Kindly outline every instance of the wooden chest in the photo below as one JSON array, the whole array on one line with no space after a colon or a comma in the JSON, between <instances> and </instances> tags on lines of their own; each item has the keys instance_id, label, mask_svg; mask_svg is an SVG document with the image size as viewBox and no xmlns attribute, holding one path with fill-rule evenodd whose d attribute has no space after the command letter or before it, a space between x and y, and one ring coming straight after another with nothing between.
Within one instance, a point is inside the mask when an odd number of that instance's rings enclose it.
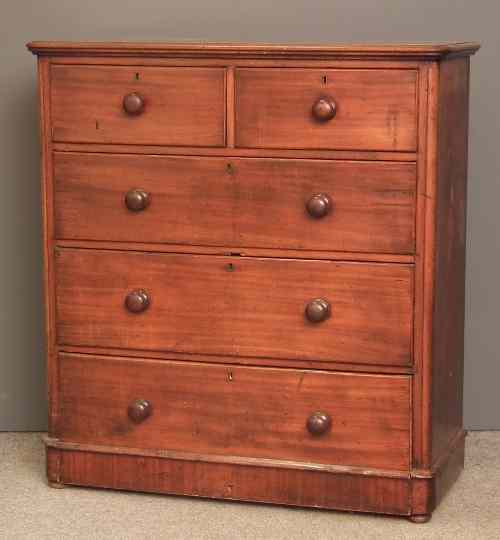
<instances>
[{"instance_id":1,"label":"wooden chest","mask_svg":"<svg viewBox=\"0 0 500 540\"><path fill-rule=\"evenodd\" d=\"M469 61L478 44L312 46L37 42L27 45L38 56L43 167L44 262L50 423L47 441L47 473L51 486L69 484L401 515L418 522L426 521L463 466L462 396L465 228Z\"/></svg>"}]
</instances>

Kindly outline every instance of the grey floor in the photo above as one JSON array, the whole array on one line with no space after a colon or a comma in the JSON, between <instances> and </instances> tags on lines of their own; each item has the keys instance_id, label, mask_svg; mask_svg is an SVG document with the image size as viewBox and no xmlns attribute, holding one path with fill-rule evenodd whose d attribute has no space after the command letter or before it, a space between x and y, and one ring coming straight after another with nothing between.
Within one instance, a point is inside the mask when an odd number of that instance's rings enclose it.
<instances>
[{"instance_id":1,"label":"grey floor","mask_svg":"<svg viewBox=\"0 0 500 540\"><path fill-rule=\"evenodd\" d=\"M483 539L500 540L500 432L472 432L467 439L466 469L429 523L421 525L412 524L403 519L314 510L294 509L264 505L232 503L185 498L78 488L53 489L46 486L44 468L44 450L40 433L0 433L0 539L186 539L193 540L216 539L284 539L288 540L365 539L463 539L474 540Z\"/></svg>"}]
</instances>

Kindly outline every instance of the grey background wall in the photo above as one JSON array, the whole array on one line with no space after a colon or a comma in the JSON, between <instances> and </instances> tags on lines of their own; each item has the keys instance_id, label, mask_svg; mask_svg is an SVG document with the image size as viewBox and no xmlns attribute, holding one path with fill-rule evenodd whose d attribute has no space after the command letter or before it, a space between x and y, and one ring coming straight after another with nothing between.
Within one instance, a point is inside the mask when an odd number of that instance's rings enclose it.
<instances>
[{"instance_id":1,"label":"grey background wall","mask_svg":"<svg viewBox=\"0 0 500 540\"><path fill-rule=\"evenodd\" d=\"M24 48L29 40L169 40L338 42L480 40L484 46L472 62L469 186L465 392L465 422L468 429L500 429L500 394L497 389L500 372L500 350L497 346L500 285L498 280L500 223L500 110L498 103L500 80L500 35L498 31L500 4L492 0L268 0L179 0L87 0L78 2L49 0L4 1L0 24L0 430L43 430L46 425L45 378L42 329L39 195L39 160L35 60Z\"/></svg>"}]
</instances>

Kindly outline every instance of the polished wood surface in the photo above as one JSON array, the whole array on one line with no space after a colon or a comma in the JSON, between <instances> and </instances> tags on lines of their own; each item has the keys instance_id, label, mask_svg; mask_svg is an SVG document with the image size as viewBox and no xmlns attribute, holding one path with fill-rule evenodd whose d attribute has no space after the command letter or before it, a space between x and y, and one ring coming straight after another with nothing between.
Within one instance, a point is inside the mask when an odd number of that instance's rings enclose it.
<instances>
[{"instance_id":1,"label":"polished wood surface","mask_svg":"<svg viewBox=\"0 0 500 540\"><path fill-rule=\"evenodd\" d=\"M61 417L56 435L62 441L182 451L187 449L191 452L301 461L316 463L329 463L333 454L336 464L381 469L408 470L410 437L409 378L405 376L363 375L221 365L87 356L65 354L60 356L61 398ZM317 409L326 411L330 418L330 430L309 420ZM144 419L144 405L134 403L139 398L147 401L151 410ZM139 420L130 418L130 403ZM310 425L316 430L311 434Z\"/></svg>"},{"instance_id":2,"label":"polished wood surface","mask_svg":"<svg viewBox=\"0 0 500 540\"><path fill-rule=\"evenodd\" d=\"M393 162L414 162L417 156L416 152L396 152L356 150L292 149L234 148L234 143L225 147L204 147L202 151L197 146L172 146L120 144L69 143L53 142L52 147L55 152L78 152L128 154L145 155L143 154L166 155L198 156L202 153L205 156L246 157L256 157L316 159L367 161Z\"/></svg>"},{"instance_id":3,"label":"polished wood surface","mask_svg":"<svg viewBox=\"0 0 500 540\"><path fill-rule=\"evenodd\" d=\"M172 68L109 66L64 66L51 67L52 137L54 141L63 142L182 145L201 146L225 146L225 74L222 68ZM132 115L124 110L124 98L129 98L133 92L140 94L143 105Z\"/></svg>"},{"instance_id":4,"label":"polished wood surface","mask_svg":"<svg viewBox=\"0 0 500 540\"><path fill-rule=\"evenodd\" d=\"M424 524L459 475L464 462L462 418L465 202L466 196L469 57L480 47L477 43L373 45L298 45L32 42L28 47L39 55L45 286L49 411L47 478L53 488L70 484L403 515Z\"/></svg>"},{"instance_id":5,"label":"polished wood surface","mask_svg":"<svg viewBox=\"0 0 500 540\"><path fill-rule=\"evenodd\" d=\"M143 351L135 349L122 349L110 347L73 346L65 344L58 347L61 352L69 352L91 354L104 356L111 355L141 358L143 357L170 360L179 360L187 362L202 362L245 365L250 366L263 366L293 368L301 368L313 370L325 370L346 371L357 373L400 374L415 375L415 369L414 365L400 366L377 364L351 363L331 361L323 361L319 362L304 359L270 358L266 357L236 356L202 353L190 353L167 351Z\"/></svg>"},{"instance_id":6,"label":"polished wood surface","mask_svg":"<svg viewBox=\"0 0 500 540\"><path fill-rule=\"evenodd\" d=\"M411 264L415 262L416 256L408 254L389 254L369 252L299 250L276 248L251 248L231 245L215 246L204 246L184 244L167 244L132 242L99 241L91 240L74 240L56 239L54 243L56 247L65 247L91 249L155 252L160 253L177 253L223 255L235 255L243 257L258 257L285 258L305 260L320 260L354 262L374 262Z\"/></svg>"},{"instance_id":7,"label":"polished wood surface","mask_svg":"<svg viewBox=\"0 0 500 540\"><path fill-rule=\"evenodd\" d=\"M53 256L54 205L53 166L53 156L51 138L50 76L50 63L48 58L40 58L38 65L38 97L40 113L39 127L41 148L41 216L42 231L43 279L44 327L45 333L46 375L48 414L48 428L50 433L57 421L58 411L58 376L56 334L55 263Z\"/></svg>"},{"instance_id":8,"label":"polished wood surface","mask_svg":"<svg viewBox=\"0 0 500 540\"><path fill-rule=\"evenodd\" d=\"M439 100L440 104L438 123L439 129L438 150L439 154L438 181L436 209L436 231L435 288L433 322L433 363L431 408L432 426L431 452L433 461L438 459L453 437L463 428L463 364L464 360L465 274L467 170L468 111L469 91L469 62L466 58L452 60L443 63L440 72Z\"/></svg>"},{"instance_id":9,"label":"polished wood surface","mask_svg":"<svg viewBox=\"0 0 500 540\"><path fill-rule=\"evenodd\" d=\"M212 58L232 56L238 58L247 56L261 58L276 57L290 59L301 57L307 60L319 59L352 58L376 59L391 58L396 59L415 58L420 60L441 58L449 56L474 54L481 46L476 42L438 43L398 43L390 44L378 43L336 44L252 43L238 43L184 42L180 43L142 42L79 42L57 41L33 41L26 45L35 54L56 56L61 55L69 57L89 55L93 57L106 56L109 63L117 57L123 56L170 57L205 57Z\"/></svg>"},{"instance_id":10,"label":"polished wood surface","mask_svg":"<svg viewBox=\"0 0 500 540\"><path fill-rule=\"evenodd\" d=\"M285 248L300 250L333 250L388 253L412 253L414 248L416 170L413 163L328 161L314 160L233 159L68 153L55 152L54 157L56 234L58 238L70 239L153 242L193 245L225 245L239 247ZM146 192L147 209L134 215L123 204L124 197L138 198L136 191ZM320 219L314 219L310 214L320 212L317 196L330 198L329 212Z\"/></svg>"},{"instance_id":11,"label":"polished wood surface","mask_svg":"<svg viewBox=\"0 0 500 540\"><path fill-rule=\"evenodd\" d=\"M416 112L417 70L351 70L347 69L331 70L276 68L268 69L237 69L235 73L236 87L236 146L260 148L308 148L312 149L412 151L416 149L417 116ZM316 109L319 99L324 105L324 121L318 121ZM335 114L330 116L326 103L335 102Z\"/></svg>"},{"instance_id":12,"label":"polished wood surface","mask_svg":"<svg viewBox=\"0 0 500 540\"><path fill-rule=\"evenodd\" d=\"M453 439L438 459L429 470L414 470L412 474L411 496L412 504L412 513L411 520L416 523L424 523L430 520L432 513L436 507L441 501L459 476L464 466L464 452L465 434L461 429Z\"/></svg>"},{"instance_id":13,"label":"polished wood surface","mask_svg":"<svg viewBox=\"0 0 500 540\"><path fill-rule=\"evenodd\" d=\"M410 511L409 480L402 478L392 478L281 468L252 465L233 466L229 464L198 461L182 461L174 459L103 453L92 451L60 451L49 447L49 455L55 452L61 452L61 462L57 477L60 483L88 486L223 499L263 502L288 505L402 515L408 515Z\"/></svg>"},{"instance_id":14,"label":"polished wood surface","mask_svg":"<svg viewBox=\"0 0 500 540\"><path fill-rule=\"evenodd\" d=\"M200 455L183 456L167 452L135 452L132 456L128 450L118 447L64 443L55 439L47 439L47 453L48 473L53 487L61 487L63 483L155 492L274 503L406 515L415 523L429 522L432 512L463 469L464 440L463 435L454 441L449 453L428 475L395 475L389 471L357 471L352 467L328 469L321 465L312 468L309 464L268 460L214 458ZM276 479L287 485L286 489L269 490ZM213 480L202 484L206 488L200 493L200 482L213 474ZM144 471L150 467L155 472L148 476ZM227 493L220 493L223 485Z\"/></svg>"},{"instance_id":15,"label":"polished wood surface","mask_svg":"<svg viewBox=\"0 0 500 540\"><path fill-rule=\"evenodd\" d=\"M223 257L65 249L58 249L56 258L58 279L57 288L57 331L59 344L94 346L265 357L394 365L411 365L412 295L412 267L401 265ZM305 312L306 306L315 298L326 298L331 305L331 317L320 323L308 322ZM150 300L148 309L140 314L131 314L122 305L132 289L143 289Z\"/></svg>"},{"instance_id":16,"label":"polished wood surface","mask_svg":"<svg viewBox=\"0 0 500 540\"><path fill-rule=\"evenodd\" d=\"M424 375L428 365L427 358L429 305L430 289L428 266L431 266L433 238L432 211L434 198L432 188L435 165L432 159L435 135L435 114L437 103L433 96L438 65L431 62L419 71L419 100L418 104L419 126L418 137L420 148L417 160L416 239L415 237L416 253L414 264L414 275L415 285L413 342L414 370L412 396L412 406L414 413L412 436L412 458L414 467L428 467L425 457L428 434L425 428L425 410L428 397L425 393L427 387Z\"/></svg>"}]
</instances>

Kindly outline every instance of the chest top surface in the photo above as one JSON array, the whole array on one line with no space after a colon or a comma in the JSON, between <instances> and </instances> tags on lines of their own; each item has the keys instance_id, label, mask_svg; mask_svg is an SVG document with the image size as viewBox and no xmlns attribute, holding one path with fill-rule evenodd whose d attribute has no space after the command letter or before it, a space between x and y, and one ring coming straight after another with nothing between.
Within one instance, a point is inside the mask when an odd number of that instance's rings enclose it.
<instances>
[{"instance_id":1,"label":"chest top surface","mask_svg":"<svg viewBox=\"0 0 500 540\"><path fill-rule=\"evenodd\" d=\"M360 43L326 44L282 43L239 43L187 42L78 42L56 41L32 41L26 45L33 53L41 55L75 55L134 56L138 55L151 56L217 56L256 57L270 58L274 57L325 58L351 58L355 57L378 58L404 57L414 59L431 59L474 54L480 47L479 43L473 42L385 43L364 44Z\"/></svg>"}]
</instances>

